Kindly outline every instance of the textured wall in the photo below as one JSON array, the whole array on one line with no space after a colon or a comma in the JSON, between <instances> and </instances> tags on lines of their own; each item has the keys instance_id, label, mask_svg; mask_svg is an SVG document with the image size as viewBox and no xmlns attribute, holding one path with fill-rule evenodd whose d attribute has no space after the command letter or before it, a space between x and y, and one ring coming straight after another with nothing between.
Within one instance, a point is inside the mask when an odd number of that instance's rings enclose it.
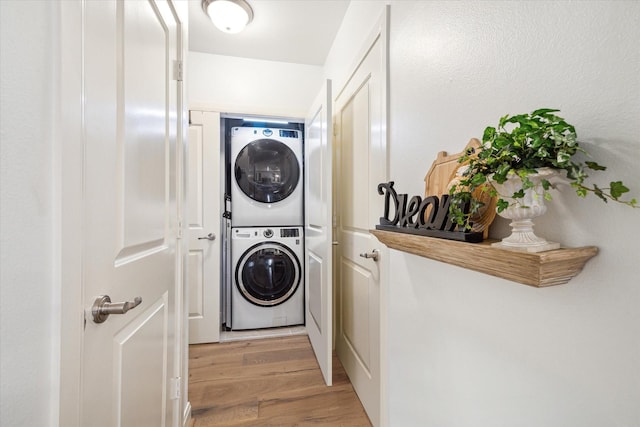
<instances>
[{"instance_id":1,"label":"textured wall","mask_svg":"<svg viewBox=\"0 0 640 427\"><path fill-rule=\"evenodd\" d=\"M0 426L46 426L55 424L57 388L57 324L53 306L57 301L57 283L54 278L53 217L53 134L52 111L55 44L56 36L54 29L56 7L53 2L0 1L1 102L0 115L1 132L0 171L0 367Z\"/></svg>"},{"instance_id":2,"label":"textured wall","mask_svg":"<svg viewBox=\"0 0 640 427\"><path fill-rule=\"evenodd\" d=\"M546 215L535 222L537 232L566 246L597 245L601 252L567 285L544 289L532 288L393 250L390 254L389 342L390 426L414 427L563 427L640 426L640 288L637 270L640 211L590 198L581 200L567 188L555 198ZM541 107L561 108L563 117L575 125L582 145L610 170L592 175L604 186L615 177L634 187L633 196L640 199L640 44L640 2L471 1L398 1L391 1L390 70L390 174L401 192L422 194L424 175L439 151L458 152L473 137L481 137L486 125L494 125L503 114L528 112ZM351 65L343 60L358 51L364 37L362 31L374 25L384 2L353 1L325 65L328 76L340 81ZM492 234L502 238L508 230L507 221L499 220Z\"/></svg>"},{"instance_id":3,"label":"textured wall","mask_svg":"<svg viewBox=\"0 0 640 427\"><path fill-rule=\"evenodd\" d=\"M569 285L545 289L536 289L391 250L390 346L391 426L510 426L583 427L640 425L640 281L637 276L639 229L633 225L640 219L640 211L590 198L581 201L568 188L556 196L547 214L536 223L538 233L567 246L596 245L601 251ZM634 197L640 198L640 47L640 2L452 2L394 1L391 16L391 176L401 191L419 195L423 190L422 178L438 151L458 152L471 137L481 137L485 126L495 124L503 114L528 112L541 107L561 108L563 117L576 126L580 141L596 159L611 169L592 176L605 185L615 177L634 187ZM493 234L501 237L507 229L503 220Z\"/></svg>"}]
</instances>

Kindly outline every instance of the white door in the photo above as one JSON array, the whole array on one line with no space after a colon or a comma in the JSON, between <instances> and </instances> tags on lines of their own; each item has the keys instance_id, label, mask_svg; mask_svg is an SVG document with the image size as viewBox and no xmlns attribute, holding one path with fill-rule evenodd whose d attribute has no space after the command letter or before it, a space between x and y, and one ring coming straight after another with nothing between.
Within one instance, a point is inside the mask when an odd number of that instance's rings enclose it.
<instances>
[{"instance_id":1,"label":"white door","mask_svg":"<svg viewBox=\"0 0 640 427\"><path fill-rule=\"evenodd\" d=\"M306 329L327 386L332 384L332 326L333 322L332 257L332 157L331 81L327 81L313 104L305 122L305 156L306 162L305 179L305 261Z\"/></svg>"},{"instance_id":2,"label":"white door","mask_svg":"<svg viewBox=\"0 0 640 427\"><path fill-rule=\"evenodd\" d=\"M83 336L81 426L173 426L178 418L176 344L176 326L181 323L176 317L178 240L177 178L180 172L177 162L182 119L179 82L174 79L174 64L181 54L180 36L181 26L171 1L109 1L84 2L84 98L84 141L83 268L83 297L86 323ZM101 323L96 322L91 311L95 300L104 295L110 296L112 303L130 303L112 306L113 312L130 310L123 314L112 314Z\"/></svg>"},{"instance_id":3,"label":"white door","mask_svg":"<svg viewBox=\"0 0 640 427\"><path fill-rule=\"evenodd\" d=\"M221 322L220 315L220 267L221 255L220 216L220 114L215 112L190 111L189 142L189 157L187 170L188 230L188 272L187 285L189 289L189 344L219 342Z\"/></svg>"},{"instance_id":4,"label":"white door","mask_svg":"<svg viewBox=\"0 0 640 427\"><path fill-rule=\"evenodd\" d=\"M336 139L338 164L336 170L337 235L339 244L337 254L338 305L336 351L373 425L380 426L381 395L380 294L381 264L380 259L385 253L383 245L368 231L374 228L383 212L383 198L377 194L377 183L387 182L386 117L386 38L383 31L375 34L373 44L365 50L366 54L337 96L335 106L335 119L337 123Z\"/></svg>"}]
</instances>

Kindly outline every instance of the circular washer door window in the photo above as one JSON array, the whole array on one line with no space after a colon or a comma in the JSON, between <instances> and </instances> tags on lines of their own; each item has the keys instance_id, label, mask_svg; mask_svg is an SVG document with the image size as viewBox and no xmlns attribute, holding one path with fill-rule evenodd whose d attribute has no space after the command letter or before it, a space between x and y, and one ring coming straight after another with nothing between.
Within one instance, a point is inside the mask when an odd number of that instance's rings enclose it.
<instances>
[{"instance_id":1,"label":"circular washer door window","mask_svg":"<svg viewBox=\"0 0 640 427\"><path fill-rule=\"evenodd\" d=\"M274 203L282 200L289 196L295 189L300 177L300 167L294 152L286 144L270 139L261 139L252 142L242 149L235 160L235 180L242 191L253 200L264 203Z\"/></svg>"},{"instance_id":2,"label":"circular washer door window","mask_svg":"<svg viewBox=\"0 0 640 427\"><path fill-rule=\"evenodd\" d=\"M240 292L249 302L261 306L273 306L283 303L291 297L299 285L301 278L299 260L286 246L275 242L267 242L255 245L245 253L236 268L236 284Z\"/></svg>"}]
</instances>

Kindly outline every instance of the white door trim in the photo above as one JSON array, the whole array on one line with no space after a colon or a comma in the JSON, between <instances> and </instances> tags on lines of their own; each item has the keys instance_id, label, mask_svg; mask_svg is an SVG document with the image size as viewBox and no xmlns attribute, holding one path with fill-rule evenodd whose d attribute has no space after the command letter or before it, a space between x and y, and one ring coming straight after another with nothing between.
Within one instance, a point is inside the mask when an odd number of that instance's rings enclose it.
<instances>
[{"instance_id":1,"label":"white door trim","mask_svg":"<svg viewBox=\"0 0 640 427\"><path fill-rule=\"evenodd\" d=\"M84 113L81 100L84 94L82 75L82 31L83 7L80 2L60 2L60 51L59 76L65 76L60 79L58 112L59 116L59 126L57 138L59 142L60 156L57 173L60 187L58 196L59 204L60 253L59 268L61 285L60 380L59 426L80 427L81 389L81 367L84 323L83 306L82 250L83 232L82 228L83 190L84 137L83 133Z\"/></svg>"}]
</instances>

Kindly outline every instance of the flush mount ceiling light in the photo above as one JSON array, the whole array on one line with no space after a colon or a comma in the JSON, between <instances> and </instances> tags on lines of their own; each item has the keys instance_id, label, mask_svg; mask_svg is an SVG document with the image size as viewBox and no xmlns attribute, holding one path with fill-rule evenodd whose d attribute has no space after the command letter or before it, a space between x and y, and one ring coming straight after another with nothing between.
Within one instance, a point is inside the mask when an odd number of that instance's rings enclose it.
<instances>
[{"instance_id":1,"label":"flush mount ceiling light","mask_svg":"<svg viewBox=\"0 0 640 427\"><path fill-rule=\"evenodd\" d=\"M222 31L228 33L237 33L243 30L245 26L251 22L253 18L253 11L249 4L244 0L202 0L202 8L212 21L215 26Z\"/></svg>"}]
</instances>

